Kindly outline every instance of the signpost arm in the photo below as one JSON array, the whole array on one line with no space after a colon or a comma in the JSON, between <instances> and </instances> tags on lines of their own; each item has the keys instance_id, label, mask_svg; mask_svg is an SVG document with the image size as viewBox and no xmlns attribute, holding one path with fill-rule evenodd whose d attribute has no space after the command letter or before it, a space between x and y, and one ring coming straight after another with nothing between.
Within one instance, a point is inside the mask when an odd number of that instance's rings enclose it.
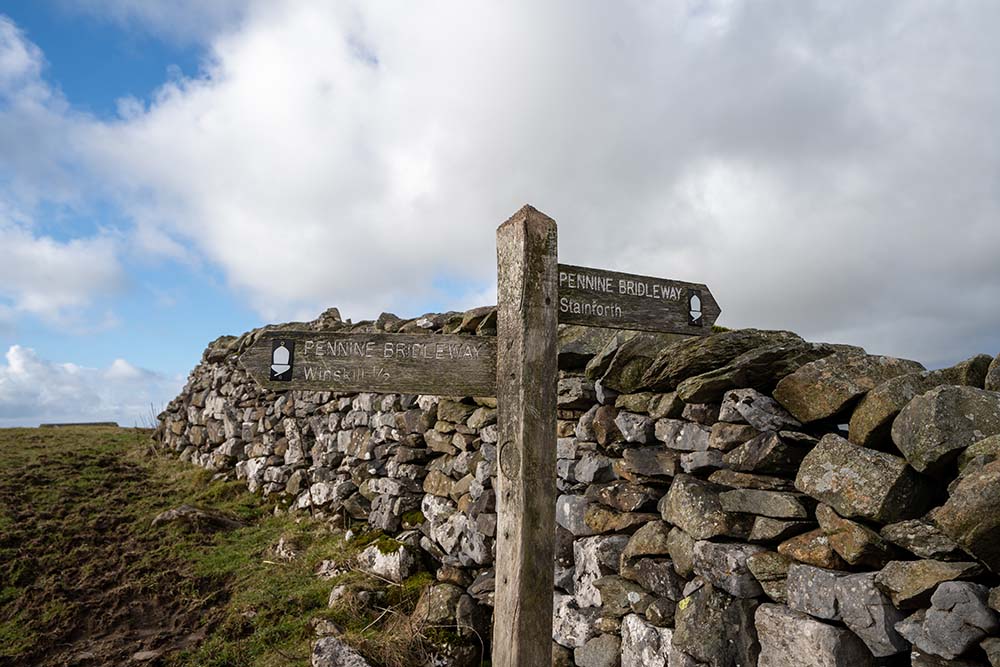
<instances>
[{"instance_id":1,"label":"signpost arm","mask_svg":"<svg viewBox=\"0 0 1000 667\"><path fill-rule=\"evenodd\" d=\"M499 441L497 487L498 519L492 665L496 667L533 667L551 664L552 605L554 578L557 355L557 234L555 221L527 205L497 229L498 279L498 339L497 384Z\"/></svg>"}]
</instances>

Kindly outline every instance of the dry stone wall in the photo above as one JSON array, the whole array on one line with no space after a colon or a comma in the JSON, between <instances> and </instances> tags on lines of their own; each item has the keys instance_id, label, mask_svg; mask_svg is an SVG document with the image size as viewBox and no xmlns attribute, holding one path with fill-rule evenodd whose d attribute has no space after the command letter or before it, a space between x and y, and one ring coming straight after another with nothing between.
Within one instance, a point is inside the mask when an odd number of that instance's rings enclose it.
<instances>
[{"instance_id":1,"label":"dry stone wall","mask_svg":"<svg viewBox=\"0 0 1000 667\"><path fill-rule=\"evenodd\" d=\"M949 369L927 371L917 362L867 354L859 348L806 342L790 332L738 330L697 338L561 327L559 365L557 548L553 660L558 665L645 667L744 666L781 667L901 665L928 667L1000 666L1000 359L980 354ZM212 342L184 390L161 415L158 438L183 459L246 482L250 490L335 521L362 520L394 537L399 547L372 546L361 555L360 566L397 582L426 567L439 579L420 604L439 622L456 622L488 636L495 529L496 405L491 398L262 391L242 371L236 359L257 337L258 331ZM372 322L346 324L333 309L311 324L285 325L320 330L496 334L493 308L403 320L387 314Z\"/></svg>"}]
</instances>

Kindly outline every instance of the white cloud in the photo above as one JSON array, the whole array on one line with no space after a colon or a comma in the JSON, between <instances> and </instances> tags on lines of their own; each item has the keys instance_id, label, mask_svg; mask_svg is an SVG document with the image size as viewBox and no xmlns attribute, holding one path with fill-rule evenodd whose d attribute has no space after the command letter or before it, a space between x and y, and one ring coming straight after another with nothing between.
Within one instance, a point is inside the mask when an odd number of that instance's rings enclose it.
<instances>
[{"instance_id":1,"label":"white cloud","mask_svg":"<svg viewBox=\"0 0 1000 667\"><path fill-rule=\"evenodd\" d=\"M93 369L70 363L58 363L41 358L31 349L14 344L6 352L6 365L0 365L0 427L36 425L40 423L65 422L114 421L123 426L149 425L154 413L158 413L183 385L183 380L139 368L122 359L116 359L107 369Z\"/></svg>"},{"instance_id":2,"label":"white cloud","mask_svg":"<svg viewBox=\"0 0 1000 667\"><path fill-rule=\"evenodd\" d=\"M81 203L81 193L88 189L89 178L79 175L83 158L74 150L75 138L87 122L71 113L60 95L41 80L45 57L10 20L0 15L0 321L10 325L18 315L30 314L61 326L71 323L78 327L80 314L98 296L114 292L125 280L114 240L106 234L62 240L40 232L36 221L42 203L63 211Z\"/></svg>"},{"instance_id":3,"label":"white cloud","mask_svg":"<svg viewBox=\"0 0 1000 667\"><path fill-rule=\"evenodd\" d=\"M453 294L455 308L490 290L495 276L494 228L523 203L529 201L559 220L561 257L570 262L707 282L718 296L728 326L789 327L815 339L836 339L933 363L1000 348L1000 150L994 126L1000 110L1000 5L990 3L886 2L691 2L684 3L488 3L274 2L219 6L219 18L190 14L211 29L204 69L197 77L170 80L147 105L129 101L117 122L74 121L69 143L132 217L137 246L220 267L232 286L270 320L337 305L347 317L372 316L384 308L411 315L425 302ZM89 6L118 20L165 27L181 19L130 0L94 0Z\"/></svg>"}]
</instances>

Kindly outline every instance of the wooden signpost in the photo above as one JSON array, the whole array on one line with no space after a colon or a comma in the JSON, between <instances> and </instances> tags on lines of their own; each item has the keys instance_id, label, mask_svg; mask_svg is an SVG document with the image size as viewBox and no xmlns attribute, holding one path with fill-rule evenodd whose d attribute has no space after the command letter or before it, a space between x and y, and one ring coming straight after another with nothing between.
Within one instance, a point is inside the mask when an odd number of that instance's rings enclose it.
<instances>
[{"instance_id":1,"label":"wooden signpost","mask_svg":"<svg viewBox=\"0 0 1000 667\"><path fill-rule=\"evenodd\" d=\"M559 282L559 323L695 335L708 335L721 310L706 285L622 273L604 270L559 264L558 268Z\"/></svg>"},{"instance_id":2,"label":"wooden signpost","mask_svg":"<svg viewBox=\"0 0 1000 667\"><path fill-rule=\"evenodd\" d=\"M362 391L427 394L454 396L494 396L496 392L496 338L470 335L358 333L332 333L277 330L265 332L242 357L241 361L252 377L262 386L270 390Z\"/></svg>"},{"instance_id":3,"label":"wooden signpost","mask_svg":"<svg viewBox=\"0 0 1000 667\"><path fill-rule=\"evenodd\" d=\"M413 393L452 396L498 397L498 440L496 572L492 664L496 667L532 667L551 664L556 491L557 323L708 336L721 310L706 285L558 264L556 222L527 205L497 229L498 290L497 337L433 334L337 333L274 330L264 332L240 360L259 385L272 390L298 389L345 392Z\"/></svg>"}]
</instances>

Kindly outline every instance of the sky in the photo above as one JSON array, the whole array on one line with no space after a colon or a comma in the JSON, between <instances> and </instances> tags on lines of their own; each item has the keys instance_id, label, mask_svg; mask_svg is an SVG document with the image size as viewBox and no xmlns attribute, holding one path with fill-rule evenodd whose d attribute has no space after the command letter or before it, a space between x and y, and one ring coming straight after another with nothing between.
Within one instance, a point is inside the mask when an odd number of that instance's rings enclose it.
<instances>
[{"instance_id":1,"label":"sky","mask_svg":"<svg viewBox=\"0 0 1000 667\"><path fill-rule=\"evenodd\" d=\"M722 308L722 325L793 330L811 340L849 343L939 368L1000 345L1000 2L978 1L677 0L673 2L422 2L271 0L0 0L0 353L0 426L113 419L124 425L145 424L178 392L209 340L276 321L310 320L332 305L354 321L388 311L404 317L487 304L495 301L495 228L526 202L558 221L560 261L708 284Z\"/></svg>"}]
</instances>

